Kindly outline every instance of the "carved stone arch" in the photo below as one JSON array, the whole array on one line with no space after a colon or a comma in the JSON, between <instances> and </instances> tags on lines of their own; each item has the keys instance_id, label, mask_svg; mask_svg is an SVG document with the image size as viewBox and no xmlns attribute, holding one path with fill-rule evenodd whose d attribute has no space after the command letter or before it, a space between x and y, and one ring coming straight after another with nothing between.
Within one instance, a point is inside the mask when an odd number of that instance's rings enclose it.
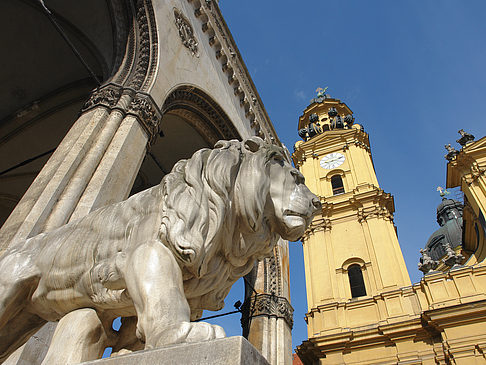
<instances>
[{"instance_id":1,"label":"carved stone arch","mask_svg":"<svg viewBox=\"0 0 486 365\"><path fill-rule=\"evenodd\" d=\"M131 88L137 91L148 92L152 85L156 71L158 52L158 39L154 12L151 0L112 0L109 2L111 7L114 36L114 48L115 56L113 61L112 76L106 81Z\"/></svg>"},{"instance_id":2,"label":"carved stone arch","mask_svg":"<svg viewBox=\"0 0 486 365\"><path fill-rule=\"evenodd\" d=\"M163 104L162 111L163 116L165 113L175 114L183 118L193 127L206 139L208 143L212 145L220 139L241 139L241 137L230 119L219 105L205 92L193 86L184 85L178 87L170 93Z\"/></svg>"}]
</instances>

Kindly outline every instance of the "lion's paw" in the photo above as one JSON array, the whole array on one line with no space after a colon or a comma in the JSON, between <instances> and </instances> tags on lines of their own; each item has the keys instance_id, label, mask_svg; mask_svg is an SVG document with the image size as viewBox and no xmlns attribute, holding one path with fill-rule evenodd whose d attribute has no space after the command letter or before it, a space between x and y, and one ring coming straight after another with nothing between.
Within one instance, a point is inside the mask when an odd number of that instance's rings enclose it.
<instances>
[{"instance_id":1,"label":"lion's paw","mask_svg":"<svg viewBox=\"0 0 486 365\"><path fill-rule=\"evenodd\" d=\"M183 322L178 327L178 328L171 331L166 331L163 337L157 347L163 346L169 343L191 343L211 340L226 337L225 332L223 328L217 325L213 325L203 322Z\"/></svg>"},{"instance_id":2,"label":"lion's paw","mask_svg":"<svg viewBox=\"0 0 486 365\"><path fill-rule=\"evenodd\" d=\"M197 342L215 339L219 338L223 338L226 336L223 328L217 325L213 325L208 323L202 322L192 322L187 324L191 326L191 327L187 335L185 342Z\"/></svg>"}]
</instances>

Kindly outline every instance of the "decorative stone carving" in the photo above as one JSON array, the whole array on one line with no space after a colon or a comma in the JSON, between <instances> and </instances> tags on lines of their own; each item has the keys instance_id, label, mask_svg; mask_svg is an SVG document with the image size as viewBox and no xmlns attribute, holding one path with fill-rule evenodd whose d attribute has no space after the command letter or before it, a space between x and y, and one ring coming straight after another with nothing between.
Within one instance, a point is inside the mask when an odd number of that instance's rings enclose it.
<instances>
[{"instance_id":1,"label":"decorative stone carving","mask_svg":"<svg viewBox=\"0 0 486 365\"><path fill-rule=\"evenodd\" d=\"M198 42L195 36L193 28L188 19L178 9L174 9L174 13L175 23L177 27L179 35L181 39L184 46L189 49L192 55L199 58L198 47Z\"/></svg>"},{"instance_id":2,"label":"decorative stone carving","mask_svg":"<svg viewBox=\"0 0 486 365\"><path fill-rule=\"evenodd\" d=\"M419 263L418 264L418 269L424 273L425 274L432 272L438 267L439 263L438 261L431 258L426 250L421 249L420 252L422 256Z\"/></svg>"},{"instance_id":3,"label":"decorative stone carving","mask_svg":"<svg viewBox=\"0 0 486 365\"><path fill-rule=\"evenodd\" d=\"M156 71L157 63L157 50L158 46L157 31L155 23L155 18L151 0L136 0L136 21L138 36L138 41L136 53L137 56L135 70L130 74L128 82L128 87L136 90L147 91Z\"/></svg>"},{"instance_id":4,"label":"decorative stone carving","mask_svg":"<svg viewBox=\"0 0 486 365\"><path fill-rule=\"evenodd\" d=\"M252 102L254 107L254 114L247 115L248 119L253 120L254 117L258 122L254 127L255 134L267 139L271 136L265 134L264 131L275 131L263 106L257 95L257 93L246 68L238 53L233 50L237 47L234 43L227 27L223 25L224 21L217 6L211 6L210 3L186 0L194 6L196 18L206 16L208 20L204 23L203 28L208 36L207 40L214 50L216 59L220 60L224 58L225 62L221 62L222 71L228 74L229 83L237 86L241 104L246 109ZM259 125L266 126L258 131ZM271 134L276 138L276 133Z\"/></svg>"},{"instance_id":5,"label":"decorative stone carving","mask_svg":"<svg viewBox=\"0 0 486 365\"><path fill-rule=\"evenodd\" d=\"M94 91L83 107L82 111L86 111L98 106L102 106L111 110L116 109L125 114L130 114L136 117L149 136L149 145L153 142L159 130L159 125L162 114L154 101L149 94L126 87L112 83L109 83ZM129 96L128 99L121 102L122 95Z\"/></svg>"},{"instance_id":6,"label":"decorative stone carving","mask_svg":"<svg viewBox=\"0 0 486 365\"><path fill-rule=\"evenodd\" d=\"M269 293L275 295L281 295L281 281L279 269L280 268L278 255L274 254L274 255L270 257L265 259L265 274L264 272L265 279L265 283L264 288L266 293Z\"/></svg>"},{"instance_id":7,"label":"decorative stone carving","mask_svg":"<svg viewBox=\"0 0 486 365\"><path fill-rule=\"evenodd\" d=\"M442 244L446 253L446 257L442 259L442 262L449 267L453 268L454 267L459 266L465 258L461 253L456 253L452 248L451 244L447 242Z\"/></svg>"},{"instance_id":8,"label":"decorative stone carving","mask_svg":"<svg viewBox=\"0 0 486 365\"><path fill-rule=\"evenodd\" d=\"M444 146L445 148L448 152L444 157L449 161L451 161L455 159L455 157L460 153L456 149L449 144L448 144Z\"/></svg>"},{"instance_id":9,"label":"decorative stone carving","mask_svg":"<svg viewBox=\"0 0 486 365\"><path fill-rule=\"evenodd\" d=\"M201 317L203 309L218 310L234 282L252 269L254 261L270 255L278 239L296 240L301 236L321 206L319 200L303 183L303 176L287 162L283 148L265 143L256 136L245 141L219 141L214 150L203 149L195 153L191 159L179 161L159 185L132 196L126 201L101 208L78 220L46 233L12 244L0 260L0 337L0 361L4 360L45 322L58 320L70 312L83 308L93 308L103 325L98 328L109 328L115 316L137 317L136 334L146 349L175 343L204 341L225 336L222 328L202 322L190 322ZM257 309L262 313L277 305L277 313L287 320L292 307L269 296L263 298ZM99 331L92 331L93 339L89 346L92 353L100 337ZM117 344L100 341L100 349ZM123 341L130 343L125 332ZM133 325L131 334L135 336Z\"/></svg>"},{"instance_id":10,"label":"decorative stone carving","mask_svg":"<svg viewBox=\"0 0 486 365\"><path fill-rule=\"evenodd\" d=\"M250 300L244 303L242 309L242 313L248 313L249 317L252 318L263 315L269 317L283 318L292 329L293 325L293 312L294 310L286 298L271 294L257 294L259 295L252 296ZM246 323L248 320L244 314L241 319L242 323Z\"/></svg>"},{"instance_id":11,"label":"decorative stone carving","mask_svg":"<svg viewBox=\"0 0 486 365\"><path fill-rule=\"evenodd\" d=\"M160 113L152 99L147 95L138 94L132 101L130 106L128 109L128 114L132 114L136 116L150 137L153 138L159 132Z\"/></svg>"},{"instance_id":12,"label":"decorative stone carving","mask_svg":"<svg viewBox=\"0 0 486 365\"><path fill-rule=\"evenodd\" d=\"M309 117L309 125L301 129L299 129L298 133L301 138L305 141L309 140L310 139L319 134L323 133L323 130L319 122L319 120L317 114L311 114Z\"/></svg>"},{"instance_id":13,"label":"decorative stone carving","mask_svg":"<svg viewBox=\"0 0 486 365\"><path fill-rule=\"evenodd\" d=\"M88 100L84 105L82 109L84 111L91 109L93 107L100 105L110 108L114 107L120 98L122 94L122 88L119 86L113 84L109 84L101 88L94 90Z\"/></svg>"},{"instance_id":14,"label":"decorative stone carving","mask_svg":"<svg viewBox=\"0 0 486 365\"><path fill-rule=\"evenodd\" d=\"M458 132L461 136L461 138L456 141L458 143L463 147L473 142L475 138L473 135L466 132L462 129L461 128Z\"/></svg>"},{"instance_id":15,"label":"decorative stone carving","mask_svg":"<svg viewBox=\"0 0 486 365\"><path fill-rule=\"evenodd\" d=\"M135 0L128 2L123 2L110 0L110 6L113 10L115 23L117 28L115 35L118 48L122 48L123 52L118 51L115 62L115 68L116 72L112 77L111 82L139 91L147 92L150 88L153 82L157 69L158 45L158 36L154 11L151 0Z\"/></svg>"}]
</instances>

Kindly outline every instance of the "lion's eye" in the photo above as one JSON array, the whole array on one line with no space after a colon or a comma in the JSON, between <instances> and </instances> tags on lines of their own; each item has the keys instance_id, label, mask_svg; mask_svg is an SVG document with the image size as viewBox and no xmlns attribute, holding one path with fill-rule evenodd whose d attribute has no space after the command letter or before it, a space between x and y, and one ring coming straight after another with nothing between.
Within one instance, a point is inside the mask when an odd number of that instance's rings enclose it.
<instances>
[{"instance_id":1,"label":"lion's eye","mask_svg":"<svg viewBox=\"0 0 486 365\"><path fill-rule=\"evenodd\" d=\"M280 155L276 153L271 156L271 157L274 161L278 162L281 166L282 165L284 164L284 160L283 156Z\"/></svg>"}]
</instances>

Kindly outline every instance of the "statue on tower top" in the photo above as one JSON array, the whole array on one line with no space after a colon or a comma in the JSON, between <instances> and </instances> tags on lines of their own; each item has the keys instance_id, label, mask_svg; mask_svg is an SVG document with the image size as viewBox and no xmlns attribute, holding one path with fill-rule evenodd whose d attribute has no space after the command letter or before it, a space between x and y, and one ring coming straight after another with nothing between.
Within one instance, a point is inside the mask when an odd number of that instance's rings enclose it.
<instances>
[{"instance_id":1,"label":"statue on tower top","mask_svg":"<svg viewBox=\"0 0 486 365\"><path fill-rule=\"evenodd\" d=\"M325 99L330 98L330 96L329 94L325 94L328 88L327 86L324 88L319 87L316 89L317 97L312 99L311 99L310 103L322 103Z\"/></svg>"}]
</instances>

